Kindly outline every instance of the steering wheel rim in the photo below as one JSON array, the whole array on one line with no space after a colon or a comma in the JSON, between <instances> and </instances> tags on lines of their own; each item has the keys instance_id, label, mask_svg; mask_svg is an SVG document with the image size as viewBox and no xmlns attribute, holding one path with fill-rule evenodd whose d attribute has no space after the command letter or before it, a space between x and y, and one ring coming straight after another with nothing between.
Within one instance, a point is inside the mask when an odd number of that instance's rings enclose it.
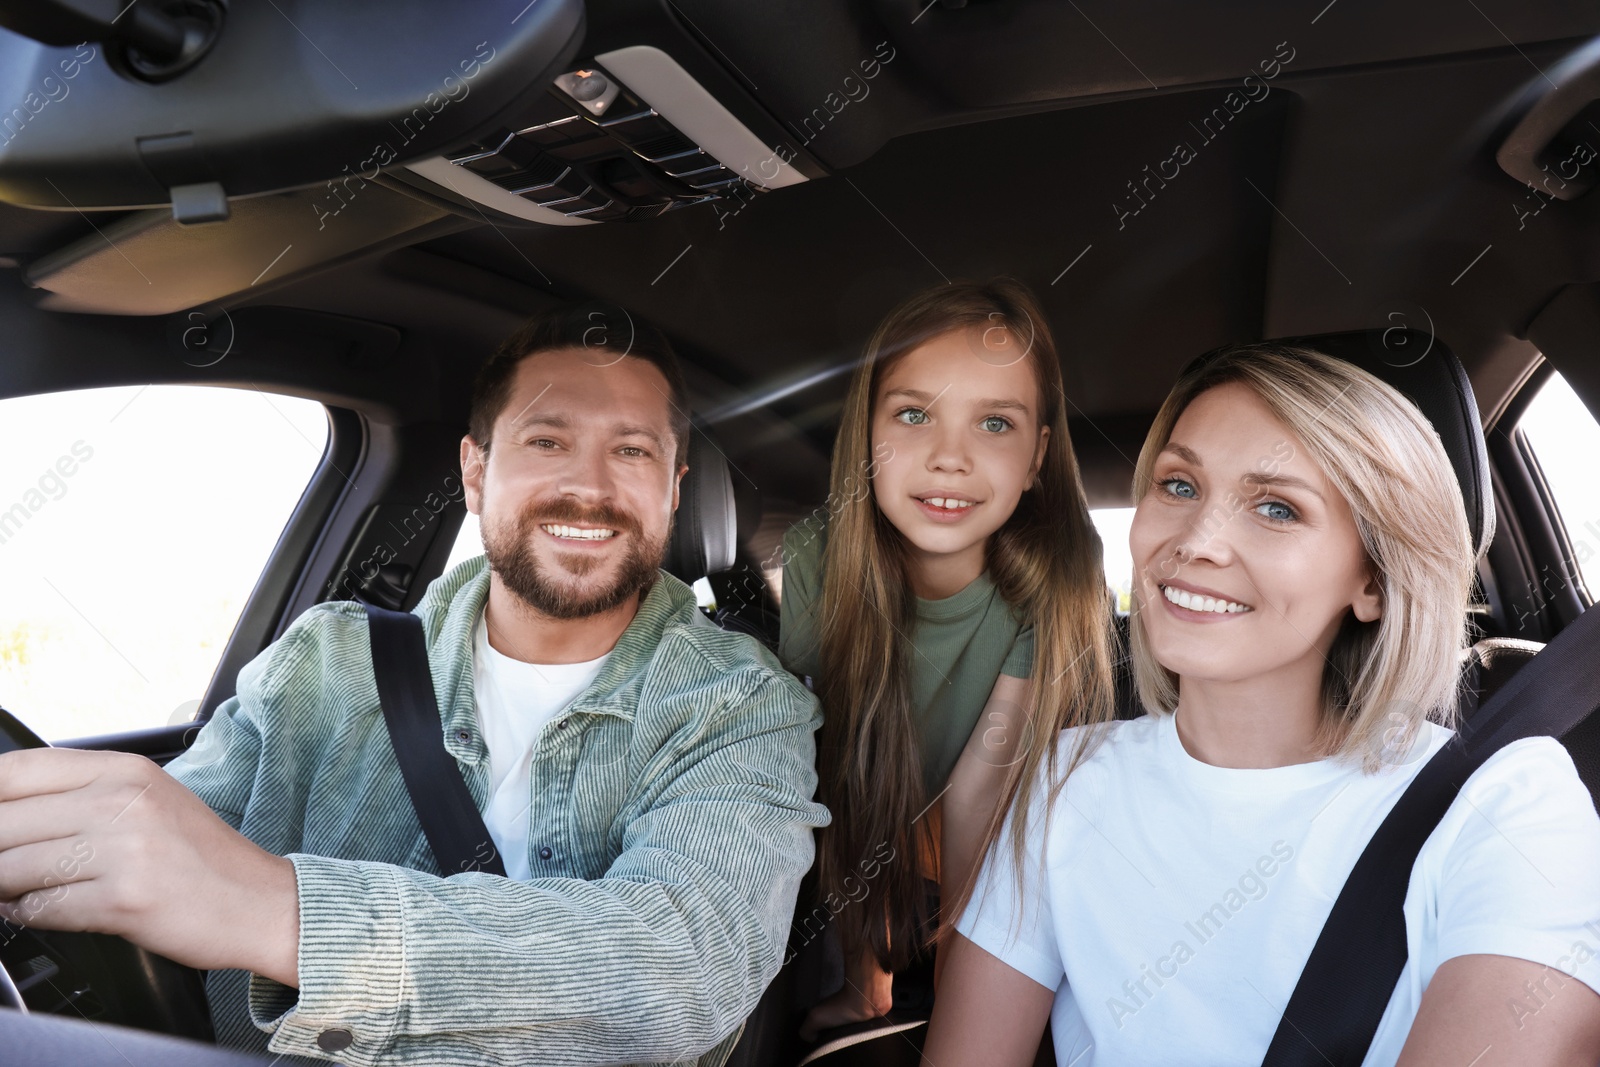
<instances>
[{"instance_id":1,"label":"steering wheel rim","mask_svg":"<svg viewBox=\"0 0 1600 1067\"><path fill-rule=\"evenodd\" d=\"M47 745L13 715L0 706L0 752ZM10 1008L27 1015L29 1010L14 980L0 960L0 1007Z\"/></svg>"},{"instance_id":2,"label":"steering wheel rim","mask_svg":"<svg viewBox=\"0 0 1600 1067\"><path fill-rule=\"evenodd\" d=\"M9 1008L24 1014L30 1013L17 986L4 966L0 964L0 1008Z\"/></svg>"}]
</instances>

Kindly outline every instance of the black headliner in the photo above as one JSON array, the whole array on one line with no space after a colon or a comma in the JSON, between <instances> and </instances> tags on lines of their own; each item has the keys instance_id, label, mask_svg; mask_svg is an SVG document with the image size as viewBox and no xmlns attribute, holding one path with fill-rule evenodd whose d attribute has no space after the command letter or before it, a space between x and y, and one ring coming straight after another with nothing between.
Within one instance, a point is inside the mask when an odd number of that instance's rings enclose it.
<instances>
[{"instance_id":1,"label":"black headliner","mask_svg":"<svg viewBox=\"0 0 1600 1067\"><path fill-rule=\"evenodd\" d=\"M1493 164L1499 108L1600 26L1600 10L1579 4L1423 6L1403 11L1345 0L1316 18L1264 4L1203 13L1188 5L1165 5L1142 22L1090 5L1069 37L1052 5L974 2L966 14L935 8L911 28L919 3L813 4L789 14L729 0L676 4L680 25L709 45L754 99L788 128L883 38L899 48L867 99L849 107L807 147L834 175L762 196L730 218L708 205L641 222L570 229L474 226L255 291L246 303L317 309L393 324L405 331L402 366L438 363L405 405L405 381L374 382L398 419L461 417L461 386L479 359L522 316L555 300L595 294L619 301L666 328L691 359L701 412L737 410L743 400L775 396L767 409L725 418L717 428L751 483L788 486L793 500L817 496L843 375L875 320L900 297L942 279L1011 273L1037 289L1059 340L1087 476L1114 488L1146 417L1186 360L1223 342L1404 324L1438 333L1466 364L1486 415L1495 411L1538 358L1521 334L1563 283L1600 279L1594 235L1600 196L1553 204L1518 228L1526 191ZM83 217L0 207L0 253L25 261L90 231ZM1208 144L1192 128L1286 38L1295 52L1264 101L1251 104ZM1197 157L1121 229L1113 204L1185 138ZM591 4L591 38L617 38L641 3ZM988 47L955 61L952 40ZM966 18L967 37L952 36L950 17Z\"/></svg>"}]
</instances>

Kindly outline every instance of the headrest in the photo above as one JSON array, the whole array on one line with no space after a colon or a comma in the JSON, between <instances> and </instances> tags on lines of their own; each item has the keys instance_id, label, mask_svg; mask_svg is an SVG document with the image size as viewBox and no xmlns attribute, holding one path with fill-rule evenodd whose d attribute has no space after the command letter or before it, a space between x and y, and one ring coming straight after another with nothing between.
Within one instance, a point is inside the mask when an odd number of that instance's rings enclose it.
<instances>
[{"instance_id":1,"label":"headrest","mask_svg":"<svg viewBox=\"0 0 1600 1067\"><path fill-rule=\"evenodd\" d=\"M1481 554L1493 529L1493 500L1486 449L1477 404L1468 378L1460 362L1442 342L1426 333L1397 327L1385 330L1372 330L1278 339L1282 343L1311 348L1359 366L1406 395L1432 423L1453 466L1462 492L1474 546Z\"/></svg>"},{"instance_id":2,"label":"headrest","mask_svg":"<svg viewBox=\"0 0 1600 1067\"><path fill-rule=\"evenodd\" d=\"M732 568L735 560L737 524L733 486L726 457L701 427L692 428L687 460L689 468L680 485L680 500L663 568L686 583Z\"/></svg>"}]
</instances>

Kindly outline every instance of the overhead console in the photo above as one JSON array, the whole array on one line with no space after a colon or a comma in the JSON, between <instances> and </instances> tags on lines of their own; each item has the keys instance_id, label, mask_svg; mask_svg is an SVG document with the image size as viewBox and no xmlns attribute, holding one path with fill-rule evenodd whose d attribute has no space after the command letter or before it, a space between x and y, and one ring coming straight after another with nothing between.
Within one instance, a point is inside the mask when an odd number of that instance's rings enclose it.
<instances>
[{"instance_id":1,"label":"overhead console","mask_svg":"<svg viewBox=\"0 0 1600 1067\"><path fill-rule=\"evenodd\" d=\"M408 171L456 197L517 217L559 225L650 218L681 207L723 199L738 199L807 180L792 163L796 153L783 144L771 147L753 133L668 54L654 46L634 45L600 54L590 63L553 78L550 92L521 112L517 128L498 127L472 144L447 155L409 164Z\"/></svg>"}]
</instances>

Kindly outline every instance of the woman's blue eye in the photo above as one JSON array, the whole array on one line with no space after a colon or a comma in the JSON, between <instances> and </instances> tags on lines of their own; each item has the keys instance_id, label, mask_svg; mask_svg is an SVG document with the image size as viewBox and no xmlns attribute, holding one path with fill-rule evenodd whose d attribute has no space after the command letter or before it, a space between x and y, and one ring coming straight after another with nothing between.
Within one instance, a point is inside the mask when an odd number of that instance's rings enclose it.
<instances>
[{"instance_id":1,"label":"woman's blue eye","mask_svg":"<svg viewBox=\"0 0 1600 1067\"><path fill-rule=\"evenodd\" d=\"M1257 505L1255 509L1257 513L1270 520L1277 522L1291 522L1297 519L1298 515L1291 506L1281 501L1273 500L1268 500Z\"/></svg>"},{"instance_id":2,"label":"woman's blue eye","mask_svg":"<svg viewBox=\"0 0 1600 1067\"><path fill-rule=\"evenodd\" d=\"M928 417L924 410L912 407L908 407L896 412L894 416L897 420L909 425L921 425L925 423ZM908 420L905 416L912 416Z\"/></svg>"},{"instance_id":3,"label":"woman's blue eye","mask_svg":"<svg viewBox=\"0 0 1600 1067\"><path fill-rule=\"evenodd\" d=\"M1195 499L1198 493L1195 487L1183 478L1173 477L1162 480L1158 484L1172 495L1185 499Z\"/></svg>"},{"instance_id":4,"label":"woman's blue eye","mask_svg":"<svg viewBox=\"0 0 1600 1067\"><path fill-rule=\"evenodd\" d=\"M1011 428L1012 424L1008 420L1003 417L991 415L983 419L980 425L989 432L994 433L1001 433Z\"/></svg>"}]
</instances>

